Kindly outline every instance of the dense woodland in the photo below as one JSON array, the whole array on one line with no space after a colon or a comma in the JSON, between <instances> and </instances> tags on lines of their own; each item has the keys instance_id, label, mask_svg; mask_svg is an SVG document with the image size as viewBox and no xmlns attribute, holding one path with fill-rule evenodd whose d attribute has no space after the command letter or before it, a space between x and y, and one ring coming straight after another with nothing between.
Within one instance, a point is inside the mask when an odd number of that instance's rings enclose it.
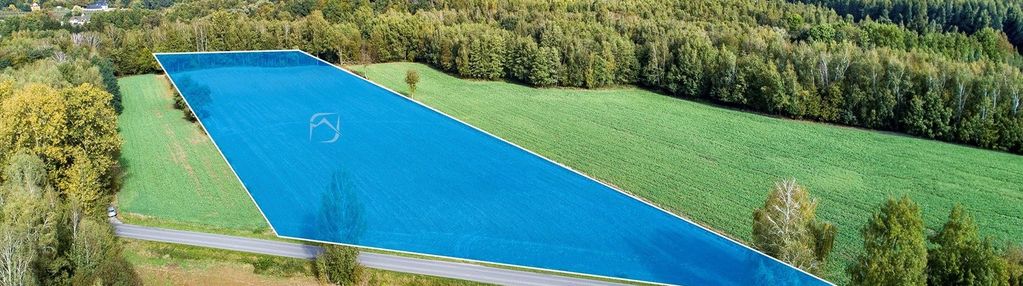
<instances>
[{"instance_id":1,"label":"dense woodland","mask_svg":"<svg viewBox=\"0 0 1023 286\"><path fill-rule=\"evenodd\" d=\"M839 15L851 15L855 20L870 19L886 19L917 31L925 32L930 31L958 31L970 34L990 28L1003 32L1014 45L1019 46L1023 43L1023 1L1013 0L871 0L799 0L798 2L822 5L834 9Z\"/></svg>"},{"instance_id":2,"label":"dense woodland","mask_svg":"<svg viewBox=\"0 0 1023 286\"><path fill-rule=\"evenodd\" d=\"M121 140L117 130L117 114L120 104L113 63L99 55L79 38L66 31L34 31L5 36L0 50L5 68L0 74L0 266L0 285L90 285L98 283L106 285L134 285L140 283L131 266L121 255L121 249L106 218L106 209L118 184L120 173L118 162Z\"/></svg>"},{"instance_id":3,"label":"dense woodland","mask_svg":"<svg viewBox=\"0 0 1023 286\"><path fill-rule=\"evenodd\" d=\"M12 30L5 30L0 45L0 182L0 285L137 285L141 282L121 253L121 247L106 219L106 210L118 185L121 174L118 162L121 140L117 130L117 114L121 108L113 61L99 54L83 35L59 29L60 25L43 13L33 13L22 17L4 20L3 25ZM36 26L8 26L12 23L31 23Z\"/></svg>"},{"instance_id":4,"label":"dense woodland","mask_svg":"<svg viewBox=\"0 0 1023 286\"><path fill-rule=\"evenodd\" d=\"M998 27L981 27L971 33L931 29L919 30L883 17L876 20L842 16L826 6L770 1L735 0L723 1L647 1L609 2L481 1L423 2L416 5L400 2L295 1L274 2L214 1L187 1L162 10L132 9L96 14L88 26L70 31L112 59L118 74L137 74L157 71L151 52L300 48L329 60L345 64L388 61L421 61L463 77L510 80L537 86L601 87L634 84L684 98L702 100L769 114L882 130L903 132L918 136L1023 154L1020 53ZM43 17L26 16L17 21L5 21L1 31L44 29L58 25ZM26 55L11 55L13 61Z\"/></svg>"},{"instance_id":5,"label":"dense woodland","mask_svg":"<svg viewBox=\"0 0 1023 286\"><path fill-rule=\"evenodd\" d=\"M117 185L119 141L115 115L121 108L115 76L159 72L152 52L278 49L302 49L327 60L346 65L390 61L418 61L465 78L506 80L539 87L599 88L622 85L637 85L677 97L708 102L772 115L912 134L916 136L1023 154L1023 58L1016 47L1022 42L1020 4L1013 1L829 0L608 1L470 0L461 1L211 0L139 0L110 2L124 9L94 14L85 27L70 27L42 11L0 20L0 152L0 207L0 252L16 253L25 272L0 273L0 282L33 281L25 284L62 284L97 281L126 284L138 283L130 271L110 271L125 265L101 215ZM813 240L810 252L795 253L810 266L825 262L828 253L816 250L825 243ZM909 203L892 201L883 207L876 224L888 223L885 212L916 208ZM817 234L835 231L815 222L800 223ZM1018 253L1006 269L1021 273ZM77 4L65 1L43 1L43 7ZM13 9L27 10L25 2L12 1ZM880 281L869 277L853 277L863 284Z\"/></svg>"}]
</instances>

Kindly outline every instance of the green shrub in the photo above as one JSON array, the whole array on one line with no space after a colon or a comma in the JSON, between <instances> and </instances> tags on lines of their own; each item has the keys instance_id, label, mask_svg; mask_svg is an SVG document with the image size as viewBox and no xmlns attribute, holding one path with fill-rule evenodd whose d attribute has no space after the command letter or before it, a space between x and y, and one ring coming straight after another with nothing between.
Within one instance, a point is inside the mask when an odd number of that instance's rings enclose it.
<instances>
[{"instance_id":1,"label":"green shrub","mask_svg":"<svg viewBox=\"0 0 1023 286\"><path fill-rule=\"evenodd\" d=\"M302 260L289 258L265 256L260 256L250 263L254 268L253 272L257 274L281 277L288 277L297 276L306 273L308 262Z\"/></svg>"},{"instance_id":2,"label":"green shrub","mask_svg":"<svg viewBox=\"0 0 1023 286\"><path fill-rule=\"evenodd\" d=\"M356 248L347 246L335 245L324 245L324 252L317 257L315 261L315 268L317 276L323 281L339 285L353 285L360 280L363 270L357 259L359 252Z\"/></svg>"}]
</instances>

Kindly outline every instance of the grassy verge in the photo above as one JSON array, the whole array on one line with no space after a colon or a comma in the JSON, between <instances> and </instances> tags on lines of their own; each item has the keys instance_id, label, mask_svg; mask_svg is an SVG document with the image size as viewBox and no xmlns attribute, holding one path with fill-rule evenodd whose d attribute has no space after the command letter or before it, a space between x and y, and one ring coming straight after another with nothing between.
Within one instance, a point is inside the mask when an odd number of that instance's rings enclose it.
<instances>
[{"instance_id":1,"label":"grassy verge","mask_svg":"<svg viewBox=\"0 0 1023 286\"><path fill-rule=\"evenodd\" d=\"M147 285L320 285L313 275L311 262L306 260L259 255L215 249L124 239L126 258L133 263ZM367 269L360 285L420 285L453 286L486 285L481 283L372 269Z\"/></svg>"},{"instance_id":2,"label":"grassy verge","mask_svg":"<svg viewBox=\"0 0 1023 286\"><path fill-rule=\"evenodd\" d=\"M366 73L369 79L406 94L408 89L404 81L406 70L416 68L421 76L415 99L494 134L619 187L667 209L742 240L750 240L753 208L760 206L776 180L795 177L820 199L819 216L838 225L840 231L833 260L825 277L841 283L846 280L843 269L861 248L860 227L882 201L889 197L907 195L922 205L926 224L933 229L941 225L953 205L959 202L975 215L983 233L1004 240L1023 242L1023 211L1023 157L892 134L762 116L669 97L634 88L595 90L561 89L537 89L501 82L461 80L416 63L392 63L352 67Z\"/></svg>"},{"instance_id":3,"label":"grassy verge","mask_svg":"<svg viewBox=\"0 0 1023 286\"><path fill-rule=\"evenodd\" d=\"M272 240L292 242L297 242L294 240L277 237L269 228L245 229L222 227L204 224L198 224L166 219L158 217L146 216L135 213L122 213L117 216L123 223L145 226L198 232L211 233L252 238Z\"/></svg>"}]
</instances>

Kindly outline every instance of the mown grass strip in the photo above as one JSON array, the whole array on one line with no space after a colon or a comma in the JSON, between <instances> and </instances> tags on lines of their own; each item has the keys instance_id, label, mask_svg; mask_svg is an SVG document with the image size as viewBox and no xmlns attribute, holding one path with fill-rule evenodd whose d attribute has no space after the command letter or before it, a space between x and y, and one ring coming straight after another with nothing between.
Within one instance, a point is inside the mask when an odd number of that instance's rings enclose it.
<instances>
[{"instance_id":1,"label":"mown grass strip","mask_svg":"<svg viewBox=\"0 0 1023 286\"><path fill-rule=\"evenodd\" d=\"M247 230L259 232L269 227L227 164L209 139L196 124L185 120L181 111L173 108L172 88L163 76L151 75L139 75L120 79L119 84L123 94L124 112L119 116L120 131L124 141L120 162L124 169L123 186L117 198L121 211L185 223Z\"/></svg>"}]
</instances>

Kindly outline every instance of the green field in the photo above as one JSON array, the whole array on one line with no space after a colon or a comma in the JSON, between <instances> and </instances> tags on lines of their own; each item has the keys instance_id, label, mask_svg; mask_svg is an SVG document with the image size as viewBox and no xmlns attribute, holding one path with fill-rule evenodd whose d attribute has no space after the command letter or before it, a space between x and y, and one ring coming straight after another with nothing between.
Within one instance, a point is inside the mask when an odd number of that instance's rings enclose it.
<instances>
[{"instance_id":1,"label":"green field","mask_svg":"<svg viewBox=\"0 0 1023 286\"><path fill-rule=\"evenodd\" d=\"M197 124L186 121L179 110L173 108L172 88L163 76L142 75L122 78L119 83L123 96L124 111L119 118L119 128L124 141L121 157L121 163L124 169L123 187L118 196L118 204L122 213L132 213L154 219L143 221L166 221L216 227L258 231L268 229L267 224L233 173L207 136L203 134Z\"/></svg>"},{"instance_id":2,"label":"green field","mask_svg":"<svg viewBox=\"0 0 1023 286\"><path fill-rule=\"evenodd\" d=\"M750 238L753 209L761 204L775 181L794 177L820 199L819 216L838 225L840 232L833 261L826 278L839 282L845 281L844 266L860 249L859 229L881 201L890 196L909 195L923 207L929 228L938 228L955 202L961 202L974 214L984 234L1019 243L1023 241L1023 157L891 134L762 116L663 96L639 89L580 90L576 89L535 89L509 83L461 80L418 64L392 63L365 67L370 79L406 93L404 78L406 69L418 69L422 78L415 98L508 140L631 192L659 205L744 241ZM168 220L234 228L263 227L262 218L209 141L192 125L181 119L179 111L170 108L169 86L160 76L141 76L121 79L126 107L121 119L127 177L120 199L123 210Z\"/></svg>"},{"instance_id":3,"label":"green field","mask_svg":"<svg viewBox=\"0 0 1023 286\"><path fill-rule=\"evenodd\" d=\"M419 70L422 79L417 89L416 99L503 138L600 179L731 236L747 241L751 238L752 209L761 205L775 181L794 177L820 199L819 216L838 225L840 233L828 278L842 283L844 266L861 248L860 227L883 200L891 196L908 195L922 206L927 225L934 230L943 222L954 203L960 202L974 214L984 234L1023 243L1023 157L879 132L761 116L668 97L638 89L579 90L575 89L535 89L509 83L460 80L420 64L392 63L353 67L365 71L370 79L403 93L408 91L403 79L408 68Z\"/></svg>"}]
</instances>

